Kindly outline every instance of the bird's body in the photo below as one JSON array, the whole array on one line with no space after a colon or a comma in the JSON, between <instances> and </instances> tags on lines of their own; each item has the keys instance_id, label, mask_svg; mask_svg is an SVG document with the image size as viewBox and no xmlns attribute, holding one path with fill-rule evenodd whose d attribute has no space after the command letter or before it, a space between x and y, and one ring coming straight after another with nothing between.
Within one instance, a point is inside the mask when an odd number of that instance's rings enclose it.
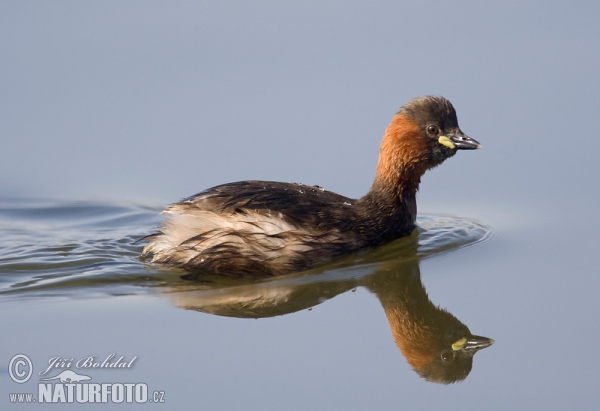
<instances>
[{"instance_id":1,"label":"bird's body","mask_svg":"<svg viewBox=\"0 0 600 411\"><path fill-rule=\"evenodd\" d=\"M318 187L299 184L261 181L243 181L214 187L171 206L165 210L170 216L155 239L151 243L153 256L162 256L158 262L170 264L190 269L201 267L206 271L239 275L268 276L274 273L286 273L304 270L330 261L335 258L363 248L377 246L389 238L397 238L410 233L414 227L410 213L400 212L408 221L365 218L364 210L368 207L362 199L356 200L345 197Z\"/></svg>"},{"instance_id":2,"label":"bird's body","mask_svg":"<svg viewBox=\"0 0 600 411\"><path fill-rule=\"evenodd\" d=\"M394 117L383 138L375 181L367 194L359 199L351 199L318 187L299 184L262 181L245 181L221 185L204 191L170 206L164 212L169 216L158 233L151 235L142 254L150 255L152 261L188 269L239 276L271 276L309 269L358 250L383 244L411 233L416 219L416 193L423 173L455 154L457 149L479 148L479 143L465 136L459 129L454 109L448 100L438 97L423 97L407 103Z\"/></svg>"}]
</instances>

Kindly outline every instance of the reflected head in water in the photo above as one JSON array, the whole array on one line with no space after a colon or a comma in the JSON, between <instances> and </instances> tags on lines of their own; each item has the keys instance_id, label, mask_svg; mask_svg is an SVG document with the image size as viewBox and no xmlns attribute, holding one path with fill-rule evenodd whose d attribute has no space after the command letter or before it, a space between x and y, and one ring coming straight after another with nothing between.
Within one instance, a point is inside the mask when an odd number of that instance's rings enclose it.
<instances>
[{"instance_id":1,"label":"reflected head in water","mask_svg":"<svg viewBox=\"0 0 600 411\"><path fill-rule=\"evenodd\" d=\"M368 278L368 287L376 293L386 313L395 342L411 367L420 375L428 381L446 384L464 380L471 371L474 353L493 344L493 339L472 335L468 327L447 311L435 306L429 299L420 278L418 267L413 266L401 271L395 270Z\"/></svg>"},{"instance_id":2,"label":"reflected head in water","mask_svg":"<svg viewBox=\"0 0 600 411\"><path fill-rule=\"evenodd\" d=\"M366 287L377 296L385 311L395 342L411 367L421 376L429 381L447 384L463 380L471 372L473 356L478 350L490 346L494 341L490 339L473 335L465 325L450 313L434 305L429 299L421 281L419 261L436 250L426 244L428 237L439 239L437 235L448 227L439 226L439 221L432 221L435 229L396 242L360 257L360 261L345 262L352 265L341 270L337 267L256 282L232 283L230 279L212 276L185 276L196 280L203 278L204 284L189 280L180 288L172 287L170 296L178 307L224 316L243 318L262 318L288 314L315 306L331 298L360 286ZM448 249L448 245L436 240L437 245Z\"/></svg>"}]
</instances>

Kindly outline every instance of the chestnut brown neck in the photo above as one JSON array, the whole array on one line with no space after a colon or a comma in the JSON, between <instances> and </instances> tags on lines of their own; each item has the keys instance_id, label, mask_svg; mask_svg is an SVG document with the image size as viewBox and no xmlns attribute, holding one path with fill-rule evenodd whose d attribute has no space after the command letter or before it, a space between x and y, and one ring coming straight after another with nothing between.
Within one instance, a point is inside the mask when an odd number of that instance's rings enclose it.
<instances>
[{"instance_id":1,"label":"chestnut brown neck","mask_svg":"<svg viewBox=\"0 0 600 411\"><path fill-rule=\"evenodd\" d=\"M416 264L406 271L393 274L374 287L380 301L385 311L396 344L411 366L416 370L424 368L432 359L432 353L436 352L437 340L434 334L435 330L439 328L436 321L441 315L441 310L434 306L429 299L420 279L418 265Z\"/></svg>"},{"instance_id":2,"label":"chestnut brown neck","mask_svg":"<svg viewBox=\"0 0 600 411\"><path fill-rule=\"evenodd\" d=\"M377 233L374 237L381 243L391 241L402 236L408 235L414 228L417 213L416 200L416 193L419 187L420 179L427 169L427 150L426 143L421 136L421 129L413 122L404 115L397 114L392 120L385 133L381 144L379 160L375 179L369 192L359 200L358 206L364 208L364 214L375 218L369 227Z\"/></svg>"},{"instance_id":3,"label":"chestnut brown neck","mask_svg":"<svg viewBox=\"0 0 600 411\"><path fill-rule=\"evenodd\" d=\"M374 186L384 187L395 192L397 196L413 195L417 192L421 178L427 169L427 162L425 157L427 153L427 148L421 136L421 131L420 127L403 114L397 114L392 120L385 133L381 145Z\"/></svg>"}]
</instances>

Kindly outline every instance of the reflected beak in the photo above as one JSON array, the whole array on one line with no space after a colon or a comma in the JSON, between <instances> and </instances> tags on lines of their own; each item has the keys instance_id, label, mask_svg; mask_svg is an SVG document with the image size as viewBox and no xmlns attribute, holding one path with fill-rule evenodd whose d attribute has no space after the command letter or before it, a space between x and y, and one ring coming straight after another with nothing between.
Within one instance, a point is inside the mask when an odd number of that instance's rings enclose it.
<instances>
[{"instance_id":1,"label":"reflected beak","mask_svg":"<svg viewBox=\"0 0 600 411\"><path fill-rule=\"evenodd\" d=\"M438 139L438 142L443 145L452 149L466 149L464 150L473 149L478 149L482 147L477 141L461 133L452 134L440 136Z\"/></svg>"},{"instance_id":2,"label":"reflected beak","mask_svg":"<svg viewBox=\"0 0 600 411\"><path fill-rule=\"evenodd\" d=\"M495 341L491 339L485 337L472 335L467 340L462 348L466 350L475 352L481 349L486 348L492 345Z\"/></svg>"}]
</instances>

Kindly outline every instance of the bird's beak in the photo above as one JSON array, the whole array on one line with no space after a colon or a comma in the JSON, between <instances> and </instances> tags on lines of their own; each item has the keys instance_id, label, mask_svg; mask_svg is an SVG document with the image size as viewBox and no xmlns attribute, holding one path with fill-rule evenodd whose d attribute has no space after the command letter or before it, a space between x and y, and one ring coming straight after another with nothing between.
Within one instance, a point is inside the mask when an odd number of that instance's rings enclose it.
<instances>
[{"instance_id":1,"label":"bird's beak","mask_svg":"<svg viewBox=\"0 0 600 411\"><path fill-rule=\"evenodd\" d=\"M472 335L468 338L463 338L455 342L452 346L453 350L457 351L459 350L463 350L474 353L479 350L491 346L495 341L486 337Z\"/></svg>"},{"instance_id":2,"label":"bird's beak","mask_svg":"<svg viewBox=\"0 0 600 411\"><path fill-rule=\"evenodd\" d=\"M473 139L465 135L460 132L441 136L438 138L438 142L443 145L452 149L478 149L482 147L480 143Z\"/></svg>"}]
</instances>

